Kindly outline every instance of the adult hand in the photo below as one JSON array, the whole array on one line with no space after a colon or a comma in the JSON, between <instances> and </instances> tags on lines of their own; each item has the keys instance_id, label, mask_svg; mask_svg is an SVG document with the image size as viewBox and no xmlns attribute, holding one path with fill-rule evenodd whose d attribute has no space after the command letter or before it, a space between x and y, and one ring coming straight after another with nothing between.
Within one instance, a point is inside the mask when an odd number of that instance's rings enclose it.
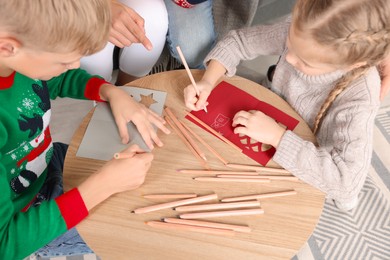
<instances>
[{"instance_id":1,"label":"adult hand","mask_svg":"<svg viewBox=\"0 0 390 260\"><path fill-rule=\"evenodd\" d=\"M147 50L151 50L153 47L151 42L146 36L144 26L144 19L137 13L131 8L121 3L116 0L111 0L112 22L109 39L110 42L119 47L122 48L126 46L129 46L133 43L141 43Z\"/></svg>"},{"instance_id":2,"label":"adult hand","mask_svg":"<svg viewBox=\"0 0 390 260\"><path fill-rule=\"evenodd\" d=\"M272 118L266 115L260 111L240 111L234 116L232 126L235 127L234 132L236 134L240 134L248 136L253 139L259 142L272 145L273 147L277 148L282 137L286 130L281 126Z\"/></svg>"}]
</instances>

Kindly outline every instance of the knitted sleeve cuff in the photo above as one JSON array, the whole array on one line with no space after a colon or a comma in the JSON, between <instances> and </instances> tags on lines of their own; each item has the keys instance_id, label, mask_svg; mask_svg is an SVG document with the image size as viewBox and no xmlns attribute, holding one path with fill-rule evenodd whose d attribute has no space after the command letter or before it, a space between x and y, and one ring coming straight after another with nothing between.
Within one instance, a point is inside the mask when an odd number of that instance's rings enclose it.
<instances>
[{"instance_id":1,"label":"knitted sleeve cuff","mask_svg":"<svg viewBox=\"0 0 390 260\"><path fill-rule=\"evenodd\" d=\"M303 140L298 136L288 129L283 136L276 151L276 152L273 157L273 160L281 166L286 169L291 169L296 167L296 162L298 155L298 154L301 149L303 145Z\"/></svg>"},{"instance_id":2,"label":"knitted sleeve cuff","mask_svg":"<svg viewBox=\"0 0 390 260\"><path fill-rule=\"evenodd\" d=\"M100 93L100 87L104 84L111 84L111 83L106 81L103 79L97 77L93 77L89 79L86 85L85 92L85 97L88 99L103 102L105 101L101 99L100 96L99 91Z\"/></svg>"},{"instance_id":3,"label":"knitted sleeve cuff","mask_svg":"<svg viewBox=\"0 0 390 260\"><path fill-rule=\"evenodd\" d=\"M237 70L236 68L238 64L236 61L232 60L232 55L224 48L214 48L206 57L204 61L205 67L210 61L211 59L216 60L224 66L226 70L226 76L231 77L235 75Z\"/></svg>"},{"instance_id":4,"label":"knitted sleeve cuff","mask_svg":"<svg viewBox=\"0 0 390 260\"><path fill-rule=\"evenodd\" d=\"M80 194L77 188L71 190L56 198L55 200L63 217L66 224L68 230L78 224L83 219L88 216L88 211Z\"/></svg>"}]
</instances>

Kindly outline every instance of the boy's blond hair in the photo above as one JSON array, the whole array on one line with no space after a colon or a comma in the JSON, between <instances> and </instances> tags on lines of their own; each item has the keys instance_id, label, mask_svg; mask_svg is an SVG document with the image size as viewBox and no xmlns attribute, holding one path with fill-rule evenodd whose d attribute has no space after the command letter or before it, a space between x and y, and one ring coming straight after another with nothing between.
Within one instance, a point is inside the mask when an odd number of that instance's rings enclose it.
<instances>
[{"instance_id":1,"label":"boy's blond hair","mask_svg":"<svg viewBox=\"0 0 390 260\"><path fill-rule=\"evenodd\" d=\"M390 52L390 0L298 0L293 11L293 19L292 23L293 29L303 33L305 36L310 37L320 45L332 50L326 62L340 66L347 67L358 63L367 64L349 72L338 82L325 101L320 110L315 120L314 127L314 132L317 131L325 114L337 96L355 80L365 73L370 67L378 65Z\"/></svg>"},{"instance_id":2,"label":"boy's blond hair","mask_svg":"<svg viewBox=\"0 0 390 260\"><path fill-rule=\"evenodd\" d=\"M36 50L61 53L72 52L76 51L83 55L88 55L96 52L100 50L104 47L108 40L109 29L111 24L111 12L109 0L0 0L0 31L8 33L12 37L21 42L22 46Z\"/></svg>"}]
</instances>

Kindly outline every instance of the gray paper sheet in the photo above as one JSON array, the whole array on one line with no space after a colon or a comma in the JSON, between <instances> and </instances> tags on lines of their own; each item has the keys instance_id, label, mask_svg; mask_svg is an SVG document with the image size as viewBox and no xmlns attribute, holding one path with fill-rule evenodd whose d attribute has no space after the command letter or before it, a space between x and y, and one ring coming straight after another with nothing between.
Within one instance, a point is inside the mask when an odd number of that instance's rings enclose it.
<instances>
[{"instance_id":1,"label":"gray paper sheet","mask_svg":"<svg viewBox=\"0 0 390 260\"><path fill-rule=\"evenodd\" d=\"M107 161L111 159L116 152L119 152L126 148L132 144L137 144L144 150L149 152L150 150L146 145L134 124L129 122L128 126L128 130L130 137L130 143L125 145L121 143L121 139L115 122L109 104L104 102L99 102L93 114L78 150L75 156L89 158ZM132 95L135 100L139 102L141 101L141 94L144 98L148 96L149 100L153 99L155 103L151 104L149 108L158 114L162 115L167 93L165 92L134 87L118 87L124 90L130 95Z\"/></svg>"}]
</instances>

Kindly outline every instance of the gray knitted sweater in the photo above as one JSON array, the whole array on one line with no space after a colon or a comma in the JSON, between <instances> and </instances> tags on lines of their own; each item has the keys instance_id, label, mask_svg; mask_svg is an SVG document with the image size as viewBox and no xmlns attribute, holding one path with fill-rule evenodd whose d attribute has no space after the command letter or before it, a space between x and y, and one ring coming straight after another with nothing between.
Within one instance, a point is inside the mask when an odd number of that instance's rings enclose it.
<instances>
[{"instance_id":1,"label":"gray knitted sweater","mask_svg":"<svg viewBox=\"0 0 390 260\"><path fill-rule=\"evenodd\" d=\"M316 135L319 146L304 140L289 130L284 134L275 154L273 160L299 178L326 193L328 198L331 198L341 203L347 203L356 198L362 187L369 170L371 159L374 120L379 107L380 78L376 68L371 68L365 75L357 79L338 96L328 111ZM336 71L331 73L315 76L306 75L298 71L285 60L287 51L285 43L290 23L289 18L282 22L274 25L250 27L240 30L232 31L221 41L214 48L205 59L205 63L212 59L217 60L224 65L227 70L227 76L234 75L240 60L249 60L261 55L281 55L274 74L271 90L285 99L301 116L312 129L315 117L324 101L335 84L343 75L343 71Z\"/></svg>"}]
</instances>

